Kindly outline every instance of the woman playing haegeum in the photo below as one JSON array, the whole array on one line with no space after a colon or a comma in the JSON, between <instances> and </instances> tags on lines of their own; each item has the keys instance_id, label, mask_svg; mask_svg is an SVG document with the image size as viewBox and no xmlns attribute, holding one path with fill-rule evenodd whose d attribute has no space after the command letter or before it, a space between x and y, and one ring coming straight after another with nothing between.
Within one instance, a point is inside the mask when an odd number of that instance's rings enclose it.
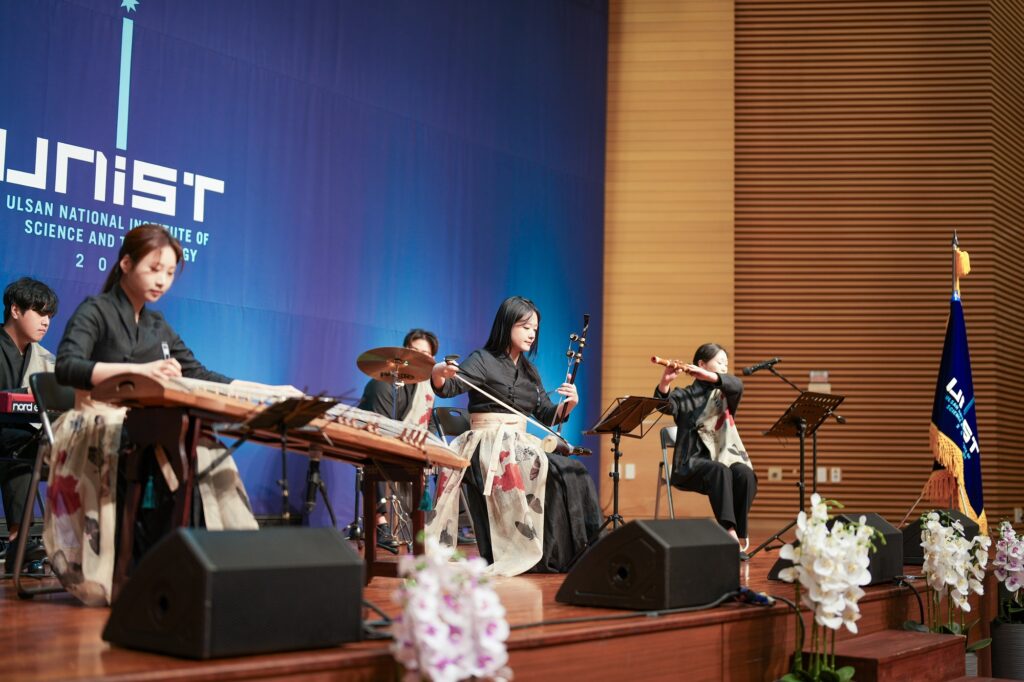
<instances>
[{"instance_id":1,"label":"woman playing haegeum","mask_svg":"<svg viewBox=\"0 0 1024 682\"><path fill-rule=\"evenodd\" d=\"M481 393L470 390L468 408L473 429L451 443L471 462L465 472L445 470L439 475L436 513L426 530L446 544L455 543L459 487L464 482L481 556L491 562L490 572L500 575L515 575L529 571L565 572L578 552L595 538L601 519L593 481L578 459L543 452L540 439L526 432L526 417L511 412ZM449 398L469 390L456 374L519 411L549 425L564 421L579 401L574 384L564 383L555 391L564 398L558 406L552 403L530 358L536 351L540 325L540 312L530 300L520 297L506 298L497 311L486 345L469 356L460 366L442 362L435 365L430 383L439 396Z\"/></svg>"}]
</instances>

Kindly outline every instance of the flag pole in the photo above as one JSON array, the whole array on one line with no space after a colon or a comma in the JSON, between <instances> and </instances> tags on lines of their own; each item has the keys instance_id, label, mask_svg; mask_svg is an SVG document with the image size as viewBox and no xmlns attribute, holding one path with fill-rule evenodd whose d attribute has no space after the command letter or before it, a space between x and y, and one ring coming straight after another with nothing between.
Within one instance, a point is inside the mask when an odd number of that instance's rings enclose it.
<instances>
[{"instance_id":1,"label":"flag pole","mask_svg":"<svg viewBox=\"0 0 1024 682\"><path fill-rule=\"evenodd\" d=\"M954 230L951 247L951 270L952 286L953 290L952 295L954 300L960 300L959 288L959 284L957 256L958 248L958 237L956 229ZM957 491L951 489L948 508L953 509L959 509L959 506L954 506L956 493Z\"/></svg>"},{"instance_id":2,"label":"flag pole","mask_svg":"<svg viewBox=\"0 0 1024 682\"><path fill-rule=\"evenodd\" d=\"M958 237L955 228L952 240L952 249L951 258L952 272L951 271L952 278L953 292L954 298L959 298L959 278L957 274L957 263Z\"/></svg>"}]
</instances>

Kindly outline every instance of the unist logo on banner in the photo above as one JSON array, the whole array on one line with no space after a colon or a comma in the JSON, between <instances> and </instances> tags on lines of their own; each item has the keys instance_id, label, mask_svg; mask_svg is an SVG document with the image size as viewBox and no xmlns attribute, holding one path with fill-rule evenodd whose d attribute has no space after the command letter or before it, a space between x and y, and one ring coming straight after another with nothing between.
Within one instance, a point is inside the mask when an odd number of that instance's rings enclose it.
<instances>
[{"instance_id":1,"label":"unist logo on banner","mask_svg":"<svg viewBox=\"0 0 1024 682\"><path fill-rule=\"evenodd\" d=\"M17 134L0 126L0 182L8 184L4 206L7 211L17 214L24 234L38 238L111 249L110 257L101 256L91 263L80 250L73 255L75 268L94 268L105 271L116 255L125 232L140 223L162 223L181 241L186 261L196 261L201 249L209 244L210 233L202 229L210 195L224 195L226 182L220 179L139 159L132 159L128 154L129 120L134 22L128 15L138 9L141 0L121 0L120 6L125 12L122 22L116 126L111 125L117 152L111 152L59 140L53 146L50 139L37 136L33 171L8 168L6 155L8 136ZM83 206L68 203L69 168L73 163L91 167L92 199L99 205ZM121 214L114 206L125 206L156 215L152 217ZM31 196L13 189L18 186L43 191L43 196Z\"/></svg>"}]
</instances>

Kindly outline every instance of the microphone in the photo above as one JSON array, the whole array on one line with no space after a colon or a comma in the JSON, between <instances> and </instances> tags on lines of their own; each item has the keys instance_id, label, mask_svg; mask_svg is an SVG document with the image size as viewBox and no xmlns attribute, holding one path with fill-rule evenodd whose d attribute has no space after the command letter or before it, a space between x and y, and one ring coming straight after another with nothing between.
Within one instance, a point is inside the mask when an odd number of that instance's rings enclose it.
<instances>
[{"instance_id":1,"label":"microphone","mask_svg":"<svg viewBox=\"0 0 1024 682\"><path fill-rule=\"evenodd\" d=\"M310 460L308 464L307 477L307 483L305 501L305 510L307 515L312 513L316 504L316 496L321 479L320 474L320 466L321 450L317 447L310 447L309 452Z\"/></svg>"},{"instance_id":2,"label":"microphone","mask_svg":"<svg viewBox=\"0 0 1024 682\"><path fill-rule=\"evenodd\" d=\"M760 362L745 368L741 371L743 375L748 376L760 370L773 367L777 363L781 362L781 358L775 357L770 359Z\"/></svg>"}]
</instances>

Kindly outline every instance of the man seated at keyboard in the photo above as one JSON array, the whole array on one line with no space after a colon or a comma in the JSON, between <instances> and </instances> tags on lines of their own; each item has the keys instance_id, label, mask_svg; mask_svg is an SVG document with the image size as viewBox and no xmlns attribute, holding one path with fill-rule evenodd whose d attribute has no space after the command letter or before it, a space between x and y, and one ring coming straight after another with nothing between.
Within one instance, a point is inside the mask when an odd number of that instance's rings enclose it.
<instances>
[{"instance_id":1,"label":"man seated at keyboard","mask_svg":"<svg viewBox=\"0 0 1024 682\"><path fill-rule=\"evenodd\" d=\"M54 291L42 282L25 277L6 286L3 297L4 310L2 331L0 335L0 391L28 392L29 377L36 372L53 372L55 357L39 343L46 334L58 306L58 299ZM8 531L8 541L4 563L4 573L12 573L14 566L14 542L18 535L31 480L32 463L37 451L36 428L28 424L0 424L0 489ZM40 541L33 541L26 546L26 562L38 560L46 556Z\"/></svg>"}]
</instances>

